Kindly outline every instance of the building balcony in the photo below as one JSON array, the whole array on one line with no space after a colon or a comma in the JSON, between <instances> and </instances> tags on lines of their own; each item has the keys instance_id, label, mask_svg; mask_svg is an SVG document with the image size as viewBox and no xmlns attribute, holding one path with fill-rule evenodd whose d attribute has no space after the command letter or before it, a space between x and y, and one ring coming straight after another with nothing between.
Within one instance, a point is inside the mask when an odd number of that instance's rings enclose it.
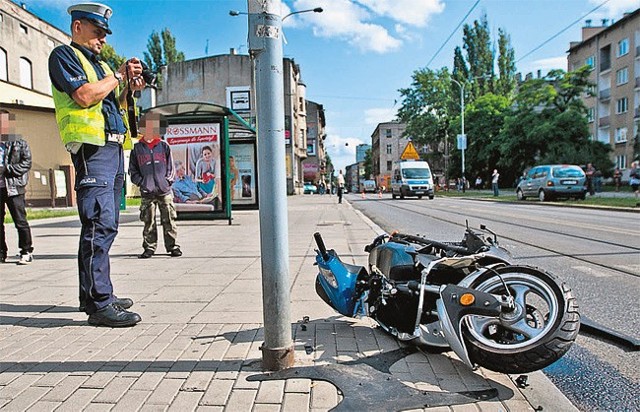
<instances>
[{"instance_id":1,"label":"building balcony","mask_svg":"<svg viewBox=\"0 0 640 412\"><path fill-rule=\"evenodd\" d=\"M600 66L600 71L601 73L607 71L611 69L611 63L609 62L602 62Z\"/></svg>"},{"instance_id":2,"label":"building balcony","mask_svg":"<svg viewBox=\"0 0 640 412\"><path fill-rule=\"evenodd\" d=\"M609 116L599 117L599 127L605 127L610 125L610 118Z\"/></svg>"},{"instance_id":3,"label":"building balcony","mask_svg":"<svg viewBox=\"0 0 640 412\"><path fill-rule=\"evenodd\" d=\"M600 100L609 100L611 97L611 89L609 88L600 91L599 96Z\"/></svg>"}]
</instances>

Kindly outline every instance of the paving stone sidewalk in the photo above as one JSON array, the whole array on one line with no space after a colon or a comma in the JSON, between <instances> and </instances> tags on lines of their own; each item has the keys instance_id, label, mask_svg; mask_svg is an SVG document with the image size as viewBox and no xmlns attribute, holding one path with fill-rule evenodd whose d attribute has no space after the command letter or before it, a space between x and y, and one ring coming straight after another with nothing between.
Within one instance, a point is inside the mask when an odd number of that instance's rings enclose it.
<instances>
[{"instance_id":1,"label":"paving stone sidewalk","mask_svg":"<svg viewBox=\"0 0 640 412\"><path fill-rule=\"evenodd\" d=\"M175 259L161 252L149 260L136 259L142 248L142 225L135 209L122 213L120 233L112 249L112 278L117 295L132 298L144 321L132 328L116 329L89 327L86 315L78 312L76 254L80 225L75 217L32 222L36 260L30 265L0 264L0 408L4 411L167 411L327 411L339 405L343 395L329 382L304 378L270 381L246 380L261 374L261 345L263 341L262 295L258 211L234 211L232 226L226 221L178 221L179 241L185 255ZM367 264L363 248L381 230L347 203L338 204L335 196L306 195L289 197L289 226L292 332L294 336L296 367L339 364L391 352L401 346L367 319L357 320L339 316L314 293L315 274L313 233L320 230L328 246L337 250L348 263ZM542 373L530 374L530 387L519 389L509 376L484 370L469 371L451 352L436 354L415 352L391 365L389 379L423 391L454 392L498 388L499 398L462 405L424 409L443 411L531 411L541 406L546 410L576 410ZM378 402L377 410L396 410L384 393L370 393ZM14 227L7 225L8 243L13 248L17 243Z\"/></svg>"}]
</instances>

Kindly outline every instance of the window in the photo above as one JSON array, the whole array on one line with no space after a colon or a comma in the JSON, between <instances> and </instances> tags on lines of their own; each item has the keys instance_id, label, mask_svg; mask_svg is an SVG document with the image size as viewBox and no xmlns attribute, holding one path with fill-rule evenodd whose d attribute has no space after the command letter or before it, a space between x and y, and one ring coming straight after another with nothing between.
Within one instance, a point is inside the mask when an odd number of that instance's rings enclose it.
<instances>
[{"instance_id":1,"label":"window","mask_svg":"<svg viewBox=\"0 0 640 412\"><path fill-rule=\"evenodd\" d=\"M20 24L19 28L22 33L26 35L28 34L28 29L26 25Z\"/></svg>"},{"instance_id":2,"label":"window","mask_svg":"<svg viewBox=\"0 0 640 412\"><path fill-rule=\"evenodd\" d=\"M596 68L595 67L595 57L593 54L585 59L585 65L587 65L592 69Z\"/></svg>"},{"instance_id":3,"label":"window","mask_svg":"<svg viewBox=\"0 0 640 412\"><path fill-rule=\"evenodd\" d=\"M391 171L392 169L392 161L387 161L387 171Z\"/></svg>"},{"instance_id":4,"label":"window","mask_svg":"<svg viewBox=\"0 0 640 412\"><path fill-rule=\"evenodd\" d=\"M594 120L595 110L592 106L591 108L588 108L587 113L587 121L589 122L593 122Z\"/></svg>"},{"instance_id":5,"label":"window","mask_svg":"<svg viewBox=\"0 0 640 412\"><path fill-rule=\"evenodd\" d=\"M617 85L620 85L628 82L628 68L626 67L622 69L621 69L616 72L616 77Z\"/></svg>"},{"instance_id":6,"label":"window","mask_svg":"<svg viewBox=\"0 0 640 412\"><path fill-rule=\"evenodd\" d=\"M627 141L627 129L628 128L625 127L621 128L617 128L615 132L615 142L618 143L622 143Z\"/></svg>"},{"instance_id":7,"label":"window","mask_svg":"<svg viewBox=\"0 0 640 412\"><path fill-rule=\"evenodd\" d=\"M32 77L32 66L31 62L27 59L22 56L19 61L20 73L20 86L31 89L33 88Z\"/></svg>"},{"instance_id":8,"label":"window","mask_svg":"<svg viewBox=\"0 0 640 412\"><path fill-rule=\"evenodd\" d=\"M620 57L626 55L629 51L629 40L630 39L626 38L618 42L618 47L617 52L618 50L617 56Z\"/></svg>"},{"instance_id":9,"label":"window","mask_svg":"<svg viewBox=\"0 0 640 412\"><path fill-rule=\"evenodd\" d=\"M617 101L616 114L626 113L628 109L628 99L629 98L626 97L619 99Z\"/></svg>"},{"instance_id":10,"label":"window","mask_svg":"<svg viewBox=\"0 0 640 412\"><path fill-rule=\"evenodd\" d=\"M386 147L386 154L392 154L392 146L391 144L387 144Z\"/></svg>"},{"instance_id":11,"label":"window","mask_svg":"<svg viewBox=\"0 0 640 412\"><path fill-rule=\"evenodd\" d=\"M392 136L392 130L390 129L386 129L386 136L387 138L391 138Z\"/></svg>"},{"instance_id":12,"label":"window","mask_svg":"<svg viewBox=\"0 0 640 412\"><path fill-rule=\"evenodd\" d=\"M596 86L595 84L591 84L587 86L585 90L585 94L588 96L597 96Z\"/></svg>"},{"instance_id":13,"label":"window","mask_svg":"<svg viewBox=\"0 0 640 412\"><path fill-rule=\"evenodd\" d=\"M626 169L626 155L618 155L617 157L616 155L615 167L616 167L622 170L622 169Z\"/></svg>"},{"instance_id":14,"label":"window","mask_svg":"<svg viewBox=\"0 0 640 412\"><path fill-rule=\"evenodd\" d=\"M0 80L6 81L8 80L7 73L8 72L7 65L7 55L5 50L1 48L0 49Z\"/></svg>"}]
</instances>

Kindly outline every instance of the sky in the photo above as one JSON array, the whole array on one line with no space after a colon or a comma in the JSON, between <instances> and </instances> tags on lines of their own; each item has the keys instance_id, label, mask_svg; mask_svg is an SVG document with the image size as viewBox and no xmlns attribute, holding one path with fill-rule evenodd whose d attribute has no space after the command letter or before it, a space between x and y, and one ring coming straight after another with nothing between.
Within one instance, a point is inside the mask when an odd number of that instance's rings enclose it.
<instances>
[{"instance_id":1,"label":"sky","mask_svg":"<svg viewBox=\"0 0 640 412\"><path fill-rule=\"evenodd\" d=\"M291 12L322 7L325 12L296 14L284 20L284 54L300 65L302 77L307 87L307 99L323 105L325 109L327 138L324 142L337 170L355 162L355 147L362 143L371 144L371 136L377 124L393 120L400 104L399 89L410 87L414 71L424 68L437 69L452 66L454 48L462 45L462 23L471 24L486 13L491 34L497 44L498 29L502 28L509 34L516 58L517 71L525 74L557 68L566 70L566 52L571 41L579 41L586 18L593 20L592 26L600 25L602 19L619 20L624 13L640 8L640 0L283 0L282 17ZM114 11L109 25L114 33L106 38L119 55L143 57L150 33L168 28L176 38L177 49L185 54L187 60L229 53L232 47L242 54L247 54L247 15L229 16L229 10L246 12L249 0L104 0ZM22 0L28 10L67 33L70 21L66 9L79 1L63 0Z\"/></svg>"}]
</instances>

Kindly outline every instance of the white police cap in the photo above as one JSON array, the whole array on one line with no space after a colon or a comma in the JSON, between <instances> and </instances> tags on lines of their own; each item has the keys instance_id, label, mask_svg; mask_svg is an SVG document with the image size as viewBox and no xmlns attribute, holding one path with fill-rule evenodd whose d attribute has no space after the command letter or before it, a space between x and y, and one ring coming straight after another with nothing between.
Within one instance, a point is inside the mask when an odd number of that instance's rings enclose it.
<instances>
[{"instance_id":1,"label":"white police cap","mask_svg":"<svg viewBox=\"0 0 640 412\"><path fill-rule=\"evenodd\" d=\"M68 13L72 16L72 20L85 19L89 20L93 24L105 30L108 34L112 34L112 32L108 26L108 21L112 14L112 9L105 5L98 3L79 3L81 4L74 5L68 8Z\"/></svg>"}]
</instances>

